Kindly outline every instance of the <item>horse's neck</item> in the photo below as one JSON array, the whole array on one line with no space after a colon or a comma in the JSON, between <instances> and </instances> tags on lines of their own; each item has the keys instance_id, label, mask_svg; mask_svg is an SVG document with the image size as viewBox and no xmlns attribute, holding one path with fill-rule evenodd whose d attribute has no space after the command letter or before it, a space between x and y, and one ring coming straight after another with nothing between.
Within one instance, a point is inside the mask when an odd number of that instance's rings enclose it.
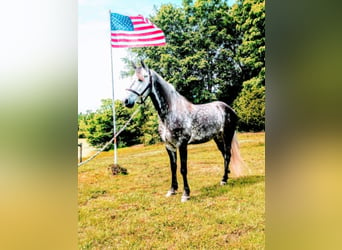
<instances>
[{"instance_id":1,"label":"horse's neck","mask_svg":"<svg viewBox=\"0 0 342 250\"><path fill-rule=\"evenodd\" d=\"M153 72L154 82L153 89L151 97L153 103L158 113L158 114L162 121L164 120L176 102L183 101L184 97L183 97L176 91L172 85L168 83L159 75L157 73Z\"/></svg>"}]
</instances>

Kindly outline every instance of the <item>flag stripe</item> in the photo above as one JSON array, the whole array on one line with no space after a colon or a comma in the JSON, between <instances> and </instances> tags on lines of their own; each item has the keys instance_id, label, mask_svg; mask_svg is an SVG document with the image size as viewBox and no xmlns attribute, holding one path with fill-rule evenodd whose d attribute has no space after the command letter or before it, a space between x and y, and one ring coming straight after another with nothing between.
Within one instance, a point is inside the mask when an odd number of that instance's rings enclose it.
<instances>
[{"instance_id":1,"label":"flag stripe","mask_svg":"<svg viewBox=\"0 0 342 250\"><path fill-rule=\"evenodd\" d=\"M115 13L111 13L111 43L113 48L133 47L156 46L166 45L165 36L163 31L156 26L147 19L140 15L138 16L125 16Z\"/></svg>"},{"instance_id":2,"label":"flag stripe","mask_svg":"<svg viewBox=\"0 0 342 250\"><path fill-rule=\"evenodd\" d=\"M110 42L113 44L121 44L119 45L128 44L136 44L151 43L165 43L165 39L158 39L151 41L152 40L148 41L144 41L134 40L133 42L129 41L124 41L121 39L122 40L112 41Z\"/></svg>"},{"instance_id":3,"label":"flag stripe","mask_svg":"<svg viewBox=\"0 0 342 250\"><path fill-rule=\"evenodd\" d=\"M151 44L163 44L163 43L165 44L164 40L154 40L156 41L142 42L133 42L135 43L127 42L120 41L116 42L112 42L112 45L130 45L128 44L135 45Z\"/></svg>"},{"instance_id":4,"label":"flag stripe","mask_svg":"<svg viewBox=\"0 0 342 250\"><path fill-rule=\"evenodd\" d=\"M145 32L147 31L143 32L136 32L132 34L131 32L121 32L123 31L116 32L112 32L112 36L114 37L114 36L118 37L122 36L123 37L138 37L142 35L142 33L145 37L148 36L158 35L163 35L163 32L160 30L154 30L156 31Z\"/></svg>"},{"instance_id":5,"label":"flag stripe","mask_svg":"<svg viewBox=\"0 0 342 250\"><path fill-rule=\"evenodd\" d=\"M112 47L115 48L124 48L135 47L139 47L156 46L162 46L166 44L167 43L163 42L161 43L155 43L151 44L153 43L136 44L112 44Z\"/></svg>"},{"instance_id":6,"label":"flag stripe","mask_svg":"<svg viewBox=\"0 0 342 250\"><path fill-rule=\"evenodd\" d=\"M134 30L136 31L145 30L149 30L154 29L154 27L150 25L148 26L134 26Z\"/></svg>"},{"instance_id":7,"label":"flag stripe","mask_svg":"<svg viewBox=\"0 0 342 250\"><path fill-rule=\"evenodd\" d=\"M154 30L144 31L137 31L133 32L123 31L112 31L112 36L118 36L116 35L121 36L119 35L124 36L139 36L155 34L164 34L161 30L153 29Z\"/></svg>"},{"instance_id":8,"label":"flag stripe","mask_svg":"<svg viewBox=\"0 0 342 250\"><path fill-rule=\"evenodd\" d=\"M133 38L129 39L125 39L121 38L119 39L111 39L112 42L146 42L151 41L151 38L145 38L131 39ZM152 38L155 40L164 40L164 36L161 36L157 37Z\"/></svg>"}]
</instances>

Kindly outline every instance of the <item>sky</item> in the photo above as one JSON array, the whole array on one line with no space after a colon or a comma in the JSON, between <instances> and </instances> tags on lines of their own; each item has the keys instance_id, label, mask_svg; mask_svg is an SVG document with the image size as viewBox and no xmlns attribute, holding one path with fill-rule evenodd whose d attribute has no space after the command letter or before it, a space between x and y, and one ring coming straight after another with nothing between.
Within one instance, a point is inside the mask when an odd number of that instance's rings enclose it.
<instances>
[{"instance_id":1,"label":"sky","mask_svg":"<svg viewBox=\"0 0 342 250\"><path fill-rule=\"evenodd\" d=\"M154 6L159 7L163 4L171 3L181 7L182 0L142 0L138 1L134 0L79 0L78 14L78 108L78 112L84 113L88 110L96 111L101 106L101 99L112 98L112 83L111 60L110 29L109 10L124 15L136 15L140 14L146 17L154 13ZM130 78L124 79L120 79L120 71L125 69L121 59L127 55L127 49L120 49L112 48L114 85L115 99L122 99L125 94L125 89L130 85Z\"/></svg>"}]
</instances>

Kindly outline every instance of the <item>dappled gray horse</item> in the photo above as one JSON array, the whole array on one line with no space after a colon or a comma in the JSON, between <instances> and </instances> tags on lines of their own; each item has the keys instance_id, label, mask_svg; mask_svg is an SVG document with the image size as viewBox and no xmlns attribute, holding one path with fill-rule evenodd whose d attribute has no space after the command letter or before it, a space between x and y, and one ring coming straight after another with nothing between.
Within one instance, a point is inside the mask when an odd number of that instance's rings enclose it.
<instances>
[{"instance_id":1,"label":"dappled gray horse","mask_svg":"<svg viewBox=\"0 0 342 250\"><path fill-rule=\"evenodd\" d=\"M142 67L137 67L133 64L135 71L132 84L128 90L128 96L123 100L126 107L132 108L136 102L143 102L149 95L159 116L159 132L162 139L165 142L167 151L169 156L172 175L171 187L166 196L175 195L178 188L177 175L177 148L179 150L181 161L181 173L183 178L184 190L181 200L183 202L190 199L190 190L187 179L187 145L206 142L212 139L214 139L224 158L224 174L221 182L222 186L228 182L228 173L230 173L229 164L232 155L231 167L237 177L241 172L238 162L239 154L236 137L234 136L237 123L237 116L230 106L224 103L217 101L206 104L197 105L193 104L175 90L175 88L154 71L149 69L142 60Z\"/></svg>"}]
</instances>

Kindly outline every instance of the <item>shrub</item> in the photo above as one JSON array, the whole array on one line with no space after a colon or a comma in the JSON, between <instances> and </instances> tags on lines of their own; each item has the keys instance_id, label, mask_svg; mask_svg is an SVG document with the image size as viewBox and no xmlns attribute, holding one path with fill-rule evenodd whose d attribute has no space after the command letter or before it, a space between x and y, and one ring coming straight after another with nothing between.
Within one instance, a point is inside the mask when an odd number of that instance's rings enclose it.
<instances>
[{"instance_id":1,"label":"shrub","mask_svg":"<svg viewBox=\"0 0 342 250\"><path fill-rule=\"evenodd\" d=\"M233 107L237 113L240 119L239 120L238 129L241 131L261 131L265 130L265 86L262 86L259 78L254 78L250 80L245 82L244 82L242 90L234 102Z\"/></svg>"}]
</instances>

